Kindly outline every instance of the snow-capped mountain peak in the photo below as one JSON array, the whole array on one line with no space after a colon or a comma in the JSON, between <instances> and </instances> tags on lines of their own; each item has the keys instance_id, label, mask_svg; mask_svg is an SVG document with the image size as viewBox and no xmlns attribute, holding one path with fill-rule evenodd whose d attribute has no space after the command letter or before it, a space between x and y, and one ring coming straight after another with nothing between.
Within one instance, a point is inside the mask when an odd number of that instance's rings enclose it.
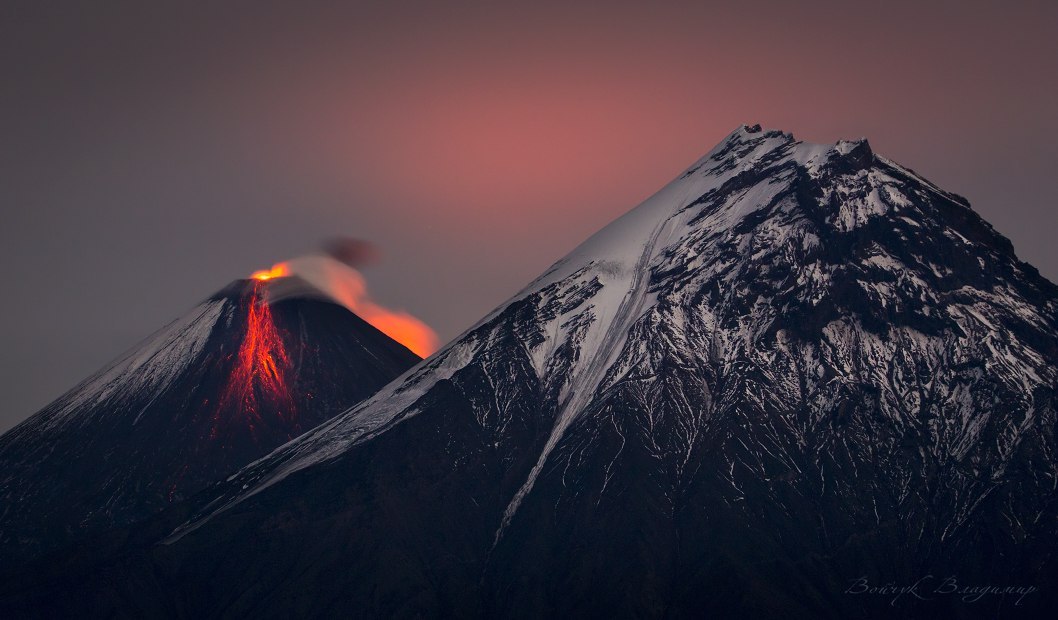
<instances>
[{"instance_id":1,"label":"snow-capped mountain peak","mask_svg":"<svg viewBox=\"0 0 1058 620\"><path fill-rule=\"evenodd\" d=\"M499 343L520 348L550 408L551 428L530 471L507 505L502 531L573 424L586 415L598 413L608 394L639 379L644 367L665 363L716 364L714 372L727 373L748 359L765 366L779 357L796 354L830 390L861 378L857 356L866 355L887 372L894 357L909 355L937 361L968 356L952 339L987 347L1005 381L1027 391L1053 382L1054 372L1041 355L1054 347L1054 288L1016 260L1008 241L972 212L964 199L944 191L909 170L874 154L866 139L825 144L802 143L787 133L743 125L649 199L599 231L451 344L379 394L244 471L236 488L209 507L211 513L263 490L298 470L330 459L418 413L432 389L478 363L488 366ZM1022 339L1001 341L989 334L999 320L1018 325ZM909 415L904 404L883 405L895 424ZM974 413L964 408L959 424L972 433ZM800 351L789 349L798 338L815 343ZM504 428L503 416L482 423ZM680 449L688 452L694 444L693 432ZM997 289L995 275L1007 279ZM497 390L504 377L492 377Z\"/></svg>"}]
</instances>

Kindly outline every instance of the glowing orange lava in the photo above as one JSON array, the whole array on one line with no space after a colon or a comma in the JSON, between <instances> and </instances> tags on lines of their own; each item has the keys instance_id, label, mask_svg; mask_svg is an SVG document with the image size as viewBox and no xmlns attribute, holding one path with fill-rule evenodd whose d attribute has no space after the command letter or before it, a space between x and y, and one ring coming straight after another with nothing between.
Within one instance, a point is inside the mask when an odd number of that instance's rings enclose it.
<instances>
[{"instance_id":1,"label":"glowing orange lava","mask_svg":"<svg viewBox=\"0 0 1058 620\"><path fill-rule=\"evenodd\" d=\"M268 270L259 270L252 273L250 277L255 280L266 281L275 278L289 276L290 272L288 265L285 263L278 263Z\"/></svg>"},{"instance_id":2,"label":"glowing orange lava","mask_svg":"<svg viewBox=\"0 0 1058 620\"><path fill-rule=\"evenodd\" d=\"M263 279L255 275L255 280L247 305L246 331L236 354L235 366L220 399L213 427L213 437L217 436L221 415L226 412L230 415L244 415L251 431L261 422L262 406L270 406L283 421L296 423L294 401L285 383L284 372L291 367L291 362L279 333L274 323L270 309L263 297Z\"/></svg>"}]
</instances>

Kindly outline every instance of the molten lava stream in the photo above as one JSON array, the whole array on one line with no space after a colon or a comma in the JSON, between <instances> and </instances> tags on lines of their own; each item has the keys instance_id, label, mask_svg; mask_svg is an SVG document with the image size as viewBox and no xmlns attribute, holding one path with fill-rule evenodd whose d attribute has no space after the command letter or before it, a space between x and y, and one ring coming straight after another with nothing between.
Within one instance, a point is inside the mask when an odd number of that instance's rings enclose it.
<instances>
[{"instance_id":1,"label":"molten lava stream","mask_svg":"<svg viewBox=\"0 0 1058 620\"><path fill-rule=\"evenodd\" d=\"M246 331L236 355L236 361L216 410L211 437L217 438L224 413L228 414L227 424L234 424L240 417L254 435L257 425L266 422L261 415L268 412L264 407L270 407L281 421L286 422L290 433L298 433L294 402L285 380L285 372L291 368L291 363L280 335L273 321L270 308L263 294L264 281L268 278L255 278L252 282L252 287L247 305Z\"/></svg>"}]
</instances>

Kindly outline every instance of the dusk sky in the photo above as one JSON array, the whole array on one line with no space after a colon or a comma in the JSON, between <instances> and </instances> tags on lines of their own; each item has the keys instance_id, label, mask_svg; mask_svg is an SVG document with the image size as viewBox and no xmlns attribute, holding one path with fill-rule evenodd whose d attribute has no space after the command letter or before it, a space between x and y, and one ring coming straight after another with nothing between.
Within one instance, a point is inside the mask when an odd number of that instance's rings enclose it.
<instances>
[{"instance_id":1,"label":"dusk sky","mask_svg":"<svg viewBox=\"0 0 1058 620\"><path fill-rule=\"evenodd\" d=\"M1058 281L1055 163L1058 157L1058 2L962 2L414 3L238 2L222 10L205 3L118 2L78 3L8 1L0 5L0 205L0 258L7 271L2 318L0 432L30 415L108 361L233 279L313 250L334 235L370 240L381 254L363 273L376 302L420 317L446 342L522 287L590 234L653 193L742 123L759 123L816 143L867 136L876 151L909 166L946 189L963 195L1047 277Z\"/></svg>"}]
</instances>

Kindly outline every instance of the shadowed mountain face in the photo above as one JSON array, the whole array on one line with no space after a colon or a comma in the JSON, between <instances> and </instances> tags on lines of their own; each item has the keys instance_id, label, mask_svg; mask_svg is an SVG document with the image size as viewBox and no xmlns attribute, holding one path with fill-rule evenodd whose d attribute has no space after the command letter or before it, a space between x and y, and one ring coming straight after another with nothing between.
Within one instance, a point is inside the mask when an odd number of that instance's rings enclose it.
<instances>
[{"instance_id":1,"label":"shadowed mountain face","mask_svg":"<svg viewBox=\"0 0 1058 620\"><path fill-rule=\"evenodd\" d=\"M1010 617L1053 605L1058 502L1054 430L1058 348L1058 289L1015 258L1010 244L957 197L872 152L866 141L811 146L783 133L743 127L648 201L596 234L500 308L403 379L144 528L86 546L3 586L0 610L66 612L184 617L242 616L699 617ZM971 603L940 586L950 576L960 586L1037 587L1028 595L990 593ZM909 585L928 576L921 598L857 594L859 578L871 585Z\"/></svg>"},{"instance_id":2,"label":"shadowed mountain face","mask_svg":"<svg viewBox=\"0 0 1058 620\"><path fill-rule=\"evenodd\" d=\"M419 358L341 306L325 301L319 293L287 294L270 304L272 293L297 288L292 278L272 281L245 280L234 283L155 334L0 439L0 546L6 559L24 559L112 526L130 524L184 499L370 395L416 363Z\"/></svg>"}]
</instances>

